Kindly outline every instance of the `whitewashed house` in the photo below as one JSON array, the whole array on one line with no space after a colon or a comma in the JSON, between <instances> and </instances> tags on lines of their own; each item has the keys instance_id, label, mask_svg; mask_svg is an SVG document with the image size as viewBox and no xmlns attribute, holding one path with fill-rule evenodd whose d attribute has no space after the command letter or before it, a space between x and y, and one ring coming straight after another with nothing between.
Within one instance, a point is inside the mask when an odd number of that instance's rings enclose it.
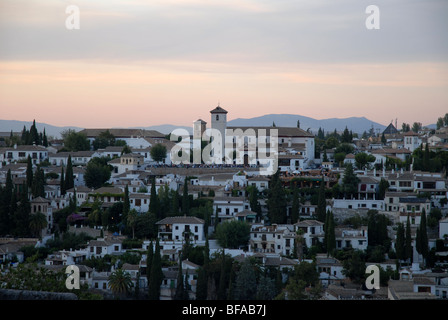
<instances>
[{"instance_id":1,"label":"whitewashed house","mask_svg":"<svg viewBox=\"0 0 448 320\"><path fill-rule=\"evenodd\" d=\"M124 173L128 171L136 171L141 169L144 163L143 158L140 154L132 153L128 154L124 154L119 158L114 159L108 162L114 169L113 170L112 175L120 174Z\"/></svg>"},{"instance_id":2,"label":"whitewashed house","mask_svg":"<svg viewBox=\"0 0 448 320\"><path fill-rule=\"evenodd\" d=\"M31 205L31 214L35 214L39 212L45 215L46 220L47 224L42 230L40 236L44 237L51 234L51 230L53 226L53 209L50 205L50 201L46 199L41 197L37 197L37 198L32 199L30 203Z\"/></svg>"},{"instance_id":3,"label":"whitewashed house","mask_svg":"<svg viewBox=\"0 0 448 320\"><path fill-rule=\"evenodd\" d=\"M149 208L150 198L150 194L146 193L130 193L129 195L130 209L135 209L137 212L142 213L148 212Z\"/></svg>"},{"instance_id":4,"label":"whitewashed house","mask_svg":"<svg viewBox=\"0 0 448 320\"><path fill-rule=\"evenodd\" d=\"M125 251L122 246L122 240L113 237L111 238L104 237L106 238L99 238L95 240L90 240L87 246L88 258L94 257L97 258L103 258L106 254L111 255L122 255Z\"/></svg>"},{"instance_id":5,"label":"whitewashed house","mask_svg":"<svg viewBox=\"0 0 448 320\"><path fill-rule=\"evenodd\" d=\"M359 250L366 250L368 243L368 234L366 226L361 226L360 228L356 229L345 227L335 228L336 248L337 249L351 248Z\"/></svg>"},{"instance_id":6,"label":"whitewashed house","mask_svg":"<svg viewBox=\"0 0 448 320\"><path fill-rule=\"evenodd\" d=\"M448 236L448 217L445 218L440 220L439 221L439 238L444 240L445 236Z\"/></svg>"},{"instance_id":7,"label":"whitewashed house","mask_svg":"<svg viewBox=\"0 0 448 320\"><path fill-rule=\"evenodd\" d=\"M297 232L300 228L303 232L303 236L305 240L306 245L308 248L312 246L317 244L318 241L323 243L324 235L324 223L316 220L304 220L298 222L294 224L294 231Z\"/></svg>"},{"instance_id":8,"label":"whitewashed house","mask_svg":"<svg viewBox=\"0 0 448 320\"><path fill-rule=\"evenodd\" d=\"M204 224L204 220L191 216L176 216L174 217L167 217L157 222L156 224L158 227L158 236L161 241L176 241L182 243L188 238L191 243L200 242L205 242Z\"/></svg>"},{"instance_id":9,"label":"whitewashed house","mask_svg":"<svg viewBox=\"0 0 448 320\"><path fill-rule=\"evenodd\" d=\"M216 214L218 218L218 223L233 219L235 218L236 214L242 211L250 209L249 201L244 197L215 197L213 204L212 226L215 222Z\"/></svg>"},{"instance_id":10,"label":"whitewashed house","mask_svg":"<svg viewBox=\"0 0 448 320\"><path fill-rule=\"evenodd\" d=\"M15 145L11 148L5 148L2 153L3 153L3 160L6 164L15 163L19 161L26 161L30 157L33 165L39 164L45 160L48 160L49 155L48 151L45 147L41 146L29 145Z\"/></svg>"}]
</instances>

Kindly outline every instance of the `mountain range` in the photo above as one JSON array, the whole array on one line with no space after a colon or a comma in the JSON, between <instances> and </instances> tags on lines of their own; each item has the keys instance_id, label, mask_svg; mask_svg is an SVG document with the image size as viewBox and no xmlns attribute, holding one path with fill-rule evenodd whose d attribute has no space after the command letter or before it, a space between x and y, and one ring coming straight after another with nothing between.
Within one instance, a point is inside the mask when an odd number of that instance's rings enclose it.
<instances>
[{"instance_id":1,"label":"mountain range","mask_svg":"<svg viewBox=\"0 0 448 320\"><path fill-rule=\"evenodd\" d=\"M346 127L355 133L361 134L365 131L369 131L372 127L377 132L381 133L386 127L385 125L375 122L364 117L316 119L304 116L291 114L270 114L251 118L239 118L227 121L229 126L272 126L274 122L277 127L296 127L299 120L300 128L316 134L320 128L327 132L332 132L335 130L341 133ZM84 128L73 126L56 126L49 124L36 122L37 131L42 132L44 128L48 137L60 138L60 134L65 130L70 129L77 131L84 129ZM19 132L23 131L24 125L28 130L31 126L33 121L4 120L0 120L0 133ZM171 124L165 124L143 127L132 127L137 128L151 130L156 130L164 134L168 134L177 128L182 128L187 130L192 134L192 127L184 126L178 126ZM435 125L429 125L426 127L431 127Z\"/></svg>"}]
</instances>

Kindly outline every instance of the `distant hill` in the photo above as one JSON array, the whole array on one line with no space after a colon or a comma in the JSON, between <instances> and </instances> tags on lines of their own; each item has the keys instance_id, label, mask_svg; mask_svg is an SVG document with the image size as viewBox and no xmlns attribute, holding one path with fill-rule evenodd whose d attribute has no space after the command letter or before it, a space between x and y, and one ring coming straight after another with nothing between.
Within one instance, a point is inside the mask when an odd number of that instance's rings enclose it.
<instances>
[{"instance_id":1,"label":"distant hill","mask_svg":"<svg viewBox=\"0 0 448 320\"><path fill-rule=\"evenodd\" d=\"M36 127L39 132L43 132L44 128L47 136L52 137L58 139L62 136L60 135L64 130L71 129L77 131L84 129L77 127L71 126L61 127L48 124L44 123L40 123L36 121ZM24 126L29 130L33 123L33 121L29 121L7 120L0 120L0 132L11 132L11 130L14 132L22 132Z\"/></svg>"},{"instance_id":2,"label":"distant hill","mask_svg":"<svg viewBox=\"0 0 448 320\"><path fill-rule=\"evenodd\" d=\"M327 132L331 132L335 130L340 132L347 128L355 133L363 133L364 131L368 131L373 127L375 131L382 132L386 127L386 126L363 117L336 118L322 119L320 120L304 116L291 114L269 114L263 116L245 119L240 118L228 121L229 125L234 126L271 126L274 122L277 127L296 127L298 119L300 122L300 128L304 130L310 129L312 133L317 134L320 127Z\"/></svg>"},{"instance_id":3,"label":"distant hill","mask_svg":"<svg viewBox=\"0 0 448 320\"><path fill-rule=\"evenodd\" d=\"M364 131L368 131L372 128L377 132L381 133L386 127L386 126L363 117L336 118L320 119L320 120L304 116L291 114L270 114L251 118L238 118L227 122L231 126L271 126L274 122L277 127L296 127L298 119L300 122L300 127L304 130L309 129L313 134L317 134L319 127L327 132L331 132L335 130L342 132L346 127L356 133L362 134ZM45 123L36 122L37 129L40 133L45 128L47 136L51 136L55 138L60 138L60 134L65 130L70 129L77 131L84 129L79 127L71 126L63 126L65 127L56 126ZM0 132L21 132L25 125L28 130L31 126L33 121L0 120ZM158 125L143 127L132 127L150 130L155 130L165 134L168 134L177 128L186 129L191 135L193 130L193 126L178 126L171 124ZM435 123L424 127L435 128Z\"/></svg>"}]
</instances>

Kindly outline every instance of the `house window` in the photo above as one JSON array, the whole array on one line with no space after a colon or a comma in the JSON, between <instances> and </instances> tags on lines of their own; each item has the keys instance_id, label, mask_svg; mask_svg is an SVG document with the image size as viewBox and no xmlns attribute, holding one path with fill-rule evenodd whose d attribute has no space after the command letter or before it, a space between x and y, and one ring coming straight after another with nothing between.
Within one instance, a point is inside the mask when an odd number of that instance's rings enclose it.
<instances>
[{"instance_id":1,"label":"house window","mask_svg":"<svg viewBox=\"0 0 448 320\"><path fill-rule=\"evenodd\" d=\"M104 282L103 285L103 289L107 289L106 284L106 282Z\"/></svg>"},{"instance_id":2,"label":"house window","mask_svg":"<svg viewBox=\"0 0 448 320\"><path fill-rule=\"evenodd\" d=\"M195 226L195 231L197 234L198 230L198 226Z\"/></svg>"},{"instance_id":3,"label":"house window","mask_svg":"<svg viewBox=\"0 0 448 320\"><path fill-rule=\"evenodd\" d=\"M119 251L119 246L117 245L114 246L114 251Z\"/></svg>"},{"instance_id":4,"label":"house window","mask_svg":"<svg viewBox=\"0 0 448 320\"><path fill-rule=\"evenodd\" d=\"M219 121L219 115L216 115L216 121Z\"/></svg>"}]
</instances>

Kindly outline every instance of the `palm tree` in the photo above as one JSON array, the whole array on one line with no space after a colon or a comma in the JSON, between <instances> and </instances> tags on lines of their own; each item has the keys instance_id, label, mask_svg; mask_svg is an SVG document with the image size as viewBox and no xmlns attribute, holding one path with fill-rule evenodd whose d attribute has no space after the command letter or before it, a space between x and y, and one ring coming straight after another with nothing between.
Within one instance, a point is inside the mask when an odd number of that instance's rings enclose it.
<instances>
[{"instance_id":1,"label":"palm tree","mask_svg":"<svg viewBox=\"0 0 448 320\"><path fill-rule=\"evenodd\" d=\"M121 269L118 269L110 275L108 281L109 286L114 294L118 295L119 296L128 294L133 284L131 279L131 275L127 272Z\"/></svg>"},{"instance_id":2,"label":"palm tree","mask_svg":"<svg viewBox=\"0 0 448 320\"><path fill-rule=\"evenodd\" d=\"M134 209L131 209L128 213L127 219L126 223L127 221L128 226L132 228L132 239L136 238L135 237L135 227L136 225L138 212Z\"/></svg>"},{"instance_id":3,"label":"palm tree","mask_svg":"<svg viewBox=\"0 0 448 320\"><path fill-rule=\"evenodd\" d=\"M39 212L36 213L31 215L30 218L29 226L34 236L41 236L41 231L48 225L46 217L43 213Z\"/></svg>"}]
</instances>

